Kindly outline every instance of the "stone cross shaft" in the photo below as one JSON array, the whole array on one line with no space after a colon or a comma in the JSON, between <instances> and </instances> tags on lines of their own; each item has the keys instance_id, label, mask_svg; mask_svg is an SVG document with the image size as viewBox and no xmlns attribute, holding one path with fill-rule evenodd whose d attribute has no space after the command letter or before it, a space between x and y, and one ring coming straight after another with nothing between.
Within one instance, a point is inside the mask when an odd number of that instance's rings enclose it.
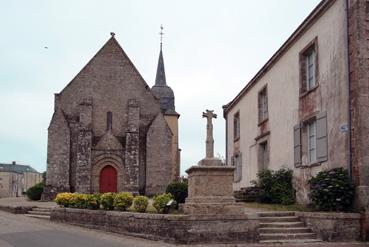
<instances>
[{"instance_id":1,"label":"stone cross shaft","mask_svg":"<svg viewBox=\"0 0 369 247\"><path fill-rule=\"evenodd\" d=\"M217 116L214 112L214 110L206 110L206 112L203 112L202 118L207 118L207 129L206 148L206 158L214 158L214 147L213 128L212 118L217 118Z\"/></svg>"}]
</instances>

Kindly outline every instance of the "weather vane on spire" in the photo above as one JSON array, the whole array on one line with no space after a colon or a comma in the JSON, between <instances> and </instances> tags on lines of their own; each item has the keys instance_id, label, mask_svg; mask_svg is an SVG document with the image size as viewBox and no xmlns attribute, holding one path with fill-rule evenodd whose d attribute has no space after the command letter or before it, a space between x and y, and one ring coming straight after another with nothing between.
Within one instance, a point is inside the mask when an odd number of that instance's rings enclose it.
<instances>
[{"instance_id":1,"label":"weather vane on spire","mask_svg":"<svg viewBox=\"0 0 369 247\"><path fill-rule=\"evenodd\" d=\"M161 30L159 34L160 34L160 45L162 48L162 42L164 33L163 32L163 28L164 30L162 23L160 27Z\"/></svg>"}]
</instances>

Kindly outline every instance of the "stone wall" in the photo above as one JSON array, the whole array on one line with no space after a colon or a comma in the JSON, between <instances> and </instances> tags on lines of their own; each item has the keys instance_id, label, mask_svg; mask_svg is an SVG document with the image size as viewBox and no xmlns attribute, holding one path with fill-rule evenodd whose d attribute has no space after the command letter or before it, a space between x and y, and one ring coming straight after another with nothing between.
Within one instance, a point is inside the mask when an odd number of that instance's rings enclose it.
<instances>
[{"instance_id":1,"label":"stone wall","mask_svg":"<svg viewBox=\"0 0 369 247\"><path fill-rule=\"evenodd\" d=\"M356 197L355 206L358 210L365 211L362 215L366 215L362 222L363 226L362 233L364 239L369 240L369 161L368 142L369 130L368 126L369 112L369 100L368 96L369 92L369 46L368 42L369 38L369 0L349 0L348 24L349 64L350 87L351 125L351 141L352 173L352 177L356 185Z\"/></svg>"},{"instance_id":2,"label":"stone wall","mask_svg":"<svg viewBox=\"0 0 369 247\"><path fill-rule=\"evenodd\" d=\"M150 195L157 194L165 192L167 185L171 182L172 176L172 137L173 135L166 121L162 115L158 114L154 121L152 123L147 133L146 146L146 154L147 158L146 167L146 194Z\"/></svg>"},{"instance_id":3,"label":"stone wall","mask_svg":"<svg viewBox=\"0 0 369 247\"><path fill-rule=\"evenodd\" d=\"M312 228L315 233L317 233L318 237L324 241L353 241L360 240L361 222L360 224L361 218L360 214L354 213L328 213L306 212L296 212L296 216L300 217L300 219L304 222L306 226Z\"/></svg>"},{"instance_id":4,"label":"stone wall","mask_svg":"<svg viewBox=\"0 0 369 247\"><path fill-rule=\"evenodd\" d=\"M258 216L251 214L236 216L213 215L205 216L175 215L149 214L125 212L95 210L72 209L56 208L51 213L51 221L61 222L97 229L118 233L121 233L145 238L185 244L194 243L216 243L225 242L229 243L242 242L255 242L257 239Z\"/></svg>"}]
</instances>

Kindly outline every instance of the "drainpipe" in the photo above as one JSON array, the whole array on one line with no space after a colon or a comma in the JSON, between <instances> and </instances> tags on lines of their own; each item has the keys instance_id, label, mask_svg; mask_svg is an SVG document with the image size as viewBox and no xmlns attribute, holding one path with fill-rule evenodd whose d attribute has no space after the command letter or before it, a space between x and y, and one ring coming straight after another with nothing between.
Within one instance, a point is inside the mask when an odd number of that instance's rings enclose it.
<instances>
[{"instance_id":1,"label":"drainpipe","mask_svg":"<svg viewBox=\"0 0 369 247\"><path fill-rule=\"evenodd\" d=\"M345 0L346 8L345 28L346 34L345 42L346 52L346 71L348 86L348 126L349 132L348 151L349 155L348 170L350 178L352 179L352 129L351 131L352 123L351 100L352 95L351 94L351 87L350 68L349 47L350 46L349 35L349 0Z\"/></svg>"},{"instance_id":2,"label":"drainpipe","mask_svg":"<svg viewBox=\"0 0 369 247\"><path fill-rule=\"evenodd\" d=\"M227 117L226 115L224 116L225 120L225 139L226 137L225 144L225 166L228 166L228 127L227 129L228 123Z\"/></svg>"},{"instance_id":3,"label":"drainpipe","mask_svg":"<svg viewBox=\"0 0 369 247\"><path fill-rule=\"evenodd\" d=\"M227 105L225 105L221 108L223 108L223 116L225 120L225 166L228 166L228 130L227 125L228 127L227 117L227 113L226 111Z\"/></svg>"}]
</instances>

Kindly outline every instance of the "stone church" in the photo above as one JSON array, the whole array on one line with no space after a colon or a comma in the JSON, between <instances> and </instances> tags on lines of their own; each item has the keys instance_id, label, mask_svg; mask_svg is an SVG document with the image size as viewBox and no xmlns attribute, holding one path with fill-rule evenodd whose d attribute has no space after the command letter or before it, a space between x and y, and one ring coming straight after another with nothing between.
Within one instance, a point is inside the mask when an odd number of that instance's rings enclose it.
<instances>
[{"instance_id":1,"label":"stone church","mask_svg":"<svg viewBox=\"0 0 369 247\"><path fill-rule=\"evenodd\" d=\"M89 193L129 191L135 193L150 195L164 192L169 183L178 179L180 171L180 160L178 144L178 121L179 115L175 110L174 92L166 83L163 55L161 43L155 85L150 88L114 37L114 32L111 37L97 53L60 93L55 94L54 111L48 130L47 175L44 199L51 199L59 192L72 192Z\"/></svg>"}]
</instances>

